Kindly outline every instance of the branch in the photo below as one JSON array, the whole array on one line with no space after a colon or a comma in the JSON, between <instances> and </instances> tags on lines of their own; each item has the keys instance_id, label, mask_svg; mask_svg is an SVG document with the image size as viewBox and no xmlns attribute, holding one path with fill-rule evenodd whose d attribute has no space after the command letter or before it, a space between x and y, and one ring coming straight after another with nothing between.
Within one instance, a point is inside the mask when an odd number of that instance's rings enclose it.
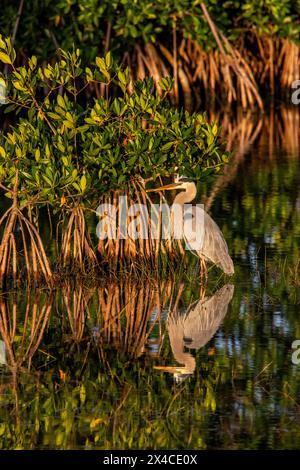
<instances>
[{"instance_id":1,"label":"branch","mask_svg":"<svg viewBox=\"0 0 300 470\"><path fill-rule=\"evenodd\" d=\"M22 14L24 3L25 0L21 0L20 2L18 11L17 16L15 23L13 32L12 37L12 45L14 44L16 37L19 25L20 19L20 18Z\"/></svg>"}]
</instances>

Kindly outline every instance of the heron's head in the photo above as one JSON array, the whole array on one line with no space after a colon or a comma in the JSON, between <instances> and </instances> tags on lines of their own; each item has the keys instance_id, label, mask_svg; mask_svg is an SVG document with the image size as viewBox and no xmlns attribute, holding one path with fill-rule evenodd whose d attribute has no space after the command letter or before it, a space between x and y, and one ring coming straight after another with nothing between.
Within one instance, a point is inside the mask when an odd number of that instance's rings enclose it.
<instances>
[{"instance_id":1,"label":"heron's head","mask_svg":"<svg viewBox=\"0 0 300 470\"><path fill-rule=\"evenodd\" d=\"M194 370L190 370L188 367L166 366L154 366L154 369L158 370L172 374L175 381L179 383L183 381L187 378L193 375Z\"/></svg>"},{"instance_id":2,"label":"heron's head","mask_svg":"<svg viewBox=\"0 0 300 470\"><path fill-rule=\"evenodd\" d=\"M188 191L191 189L195 188L195 184L193 180L192 179L182 175L183 176L176 175L173 183L162 186L157 188L152 188L145 191L148 192L156 192L160 191L177 189L180 190L184 190Z\"/></svg>"}]
</instances>

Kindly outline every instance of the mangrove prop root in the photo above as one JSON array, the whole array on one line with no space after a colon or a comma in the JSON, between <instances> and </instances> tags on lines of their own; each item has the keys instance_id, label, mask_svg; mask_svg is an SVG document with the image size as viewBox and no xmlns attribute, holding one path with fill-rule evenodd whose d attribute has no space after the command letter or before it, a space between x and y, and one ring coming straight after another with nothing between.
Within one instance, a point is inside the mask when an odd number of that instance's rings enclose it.
<instances>
[{"instance_id":1,"label":"mangrove prop root","mask_svg":"<svg viewBox=\"0 0 300 470\"><path fill-rule=\"evenodd\" d=\"M66 266L71 264L75 264L84 272L87 263L91 268L96 264L97 258L91 246L87 230L83 210L80 206L72 209L66 228L63 233L61 250L62 258L61 256L62 265Z\"/></svg>"},{"instance_id":2,"label":"mangrove prop root","mask_svg":"<svg viewBox=\"0 0 300 470\"><path fill-rule=\"evenodd\" d=\"M43 243L37 230L31 221L27 219L24 215L14 203L10 209L3 216L0 221L0 228L4 224L3 234L0 247L0 288L3 288L4 282L7 277L11 275L15 285L19 275L18 265L20 264L20 258L24 258L28 282L30 283L32 272L34 273L34 279L37 280L42 275L49 286L51 286L53 278L48 259L44 249ZM17 237L15 232L19 229L21 233L21 237ZM17 247L17 238L22 238L19 242ZM31 261L30 254L29 244L31 247Z\"/></svg>"},{"instance_id":3,"label":"mangrove prop root","mask_svg":"<svg viewBox=\"0 0 300 470\"><path fill-rule=\"evenodd\" d=\"M97 316L98 334L99 342L101 338L106 342L123 351L131 357L138 357L145 352L145 347L148 343L161 345L163 338L161 331L161 309L165 308L170 297L171 291L171 283L168 281L164 281L159 285L150 286L149 284L138 285L129 281L124 281L117 284L111 284L106 287L102 287L97 290L98 294L98 302L99 308ZM151 334L156 326L160 335L151 338ZM163 298L160 297L160 292L164 292Z\"/></svg>"},{"instance_id":4,"label":"mangrove prop root","mask_svg":"<svg viewBox=\"0 0 300 470\"><path fill-rule=\"evenodd\" d=\"M81 285L80 285L74 289L69 282L63 286L62 294L63 292L63 298L64 306L67 312L69 322L72 334L72 340L78 343L83 339L84 330L85 328L86 318L89 317L89 310L88 306L90 299L94 293L95 289L86 289Z\"/></svg>"},{"instance_id":5,"label":"mangrove prop root","mask_svg":"<svg viewBox=\"0 0 300 470\"><path fill-rule=\"evenodd\" d=\"M19 302L16 294L13 295L12 303L6 298L0 295L0 333L6 348L8 360L8 365L12 368L17 369L26 363L28 369L30 369L31 361L41 342L51 313L52 303L52 295L48 296L42 303L39 295L34 297L33 304L30 300L30 293L28 292L27 297L25 314L21 326L19 323L18 308Z\"/></svg>"},{"instance_id":6,"label":"mangrove prop root","mask_svg":"<svg viewBox=\"0 0 300 470\"><path fill-rule=\"evenodd\" d=\"M162 202L166 203L164 196L160 194L160 211L154 206L141 181L131 182L130 188L126 192L128 208L133 204L137 206L147 206L148 212L141 210L137 213L138 221L133 216L127 215L126 224L126 232L121 239L121 229L119 220L120 212L120 208L118 203L120 192L116 191L107 196L100 202L104 205L114 207L117 224L114 237L109 236L110 227L108 223L104 223L103 233L98 243L98 251L102 259L110 264L117 265L125 265L134 263L137 259L142 266L151 266L156 267L160 261L162 256L167 254L172 257L184 256L184 250L180 240L163 239L163 235L161 211L162 213ZM129 227L135 224L135 236L130 232ZM154 217L150 217L151 211L154 211Z\"/></svg>"},{"instance_id":7,"label":"mangrove prop root","mask_svg":"<svg viewBox=\"0 0 300 470\"><path fill-rule=\"evenodd\" d=\"M236 102L240 103L244 109L257 107L263 109L261 94L266 87L272 96L278 91L288 94L294 81L299 77L300 69L300 46L287 39L266 35L259 35L255 28L247 33L247 37L250 44L257 53L253 52L249 44L245 45L245 39L242 34L234 43L230 42L223 32L219 30L210 15L204 3L200 4L204 17L208 24L216 43L216 48L206 51L196 41L189 38L181 38L174 20L171 51L167 48L166 44L159 43L157 48L152 44L136 45L130 60L128 52L126 56L131 65L131 75L138 79L143 79L146 75L146 71L153 77L158 93L161 94L160 80L167 75L172 75L174 79L174 85L169 97L173 104L179 104L180 98L184 99L185 106L189 109L195 98L200 102L203 97L212 101L219 99L225 100L229 104ZM199 91L195 94L193 90L196 86Z\"/></svg>"}]
</instances>

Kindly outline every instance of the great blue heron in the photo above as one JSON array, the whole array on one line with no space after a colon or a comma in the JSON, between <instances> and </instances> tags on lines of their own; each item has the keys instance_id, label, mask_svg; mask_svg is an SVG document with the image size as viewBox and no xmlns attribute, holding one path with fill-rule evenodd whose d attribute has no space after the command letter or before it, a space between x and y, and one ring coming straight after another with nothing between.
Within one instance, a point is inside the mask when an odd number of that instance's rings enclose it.
<instances>
[{"instance_id":1,"label":"great blue heron","mask_svg":"<svg viewBox=\"0 0 300 470\"><path fill-rule=\"evenodd\" d=\"M218 226L210 216L199 205L197 208L197 214L202 213L203 227L203 237L200 249L197 249L196 252L200 259L202 264L206 268L205 262L210 261L223 270L227 275L234 275L234 267L233 262L229 254L227 244L221 231ZM174 183L162 186L158 188L148 189L147 192L153 192L176 189L181 189L186 190L176 195L173 202L173 206L177 205L182 207L186 204L194 200L197 194L197 189L195 183L185 176L177 176ZM193 246L194 239L186 239L187 243ZM193 217L195 220L195 206L193 206Z\"/></svg>"},{"instance_id":2,"label":"great blue heron","mask_svg":"<svg viewBox=\"0 0 300 470\"><path fill-rule=\"evenodd\" d=\"M167 329L172 350L175 360L183 366L157 366L154 368L173 374L175 380L180 381L193 374L196 367L196 360L190 352L185 351L185 348L198 350L206 344L216 332L225 316L234 291L234 286L229 283L217 291L214 295L195 302L184 312L176 311L171 313L167 320Z\"/></svg>"}]
</instances>

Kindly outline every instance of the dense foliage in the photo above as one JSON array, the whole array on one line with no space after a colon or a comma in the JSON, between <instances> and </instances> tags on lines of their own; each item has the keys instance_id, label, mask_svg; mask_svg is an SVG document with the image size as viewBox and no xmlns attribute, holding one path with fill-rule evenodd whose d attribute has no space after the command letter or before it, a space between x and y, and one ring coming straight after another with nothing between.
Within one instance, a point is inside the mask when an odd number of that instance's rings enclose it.
<instances>
[{"instance_id":1,"label":"dense foliage","mask_svg":"<svg viewBox=\"0 0 300 470\"><path fill-rule=\"evenodd\" d=\"M130 51L137 41L142 43L155 42L162 39L168 43L171 39L174 20L180 34L186 37L190 36L206 49L217 47L214 38L202 13L200 1L182 0L169 1L133 0L112 1L86 0L33 0L24 4L24 10L16 37L18 49L23 48L27 53L47 57L58 47L69 49L74 44L84 48L87 60L93 59L99 52L103 52L103 43L106 37L107 25L111 22L110 48L122 56L125 51ZM299 0L249 0L245 2L237 0L222 2L207 0L206 4L217 26L225 32L230 39L236 40L247 30L256 28L259 34L274 34L299 42L300 28L299 17L300 7ZM20 0L3 0L0 22L0 31L7 35L12 34Z\"/></svg>"},{"instance_id":2,"label":"dense foliage","mask_svg":"<svg viewBox=\"0 0 300 470\"><path fill-rule=\"evenodd\" d=\"M154 178L159 174L163 176L172 174L176 171L198 178L218 170L227 159L218 142L219 129L217 124L208 124L204 115L173 110L165 99L172 86L172 81L166 77L161 84L164 94L160 97L153 87L153 81L148 79L129 85L128 71L122 69L114 63L110 53L105 58L96 58L96 66L82 70L79 50L69 53L60 50L56 63L39 67L35 55L30 59L27 67L13 67L14 53L10 45L1 39L2 52L0 58L11 65L12 73L8 76L1 76L7 85L6 113L20 113L20 118L2 134L1 159L1 181L4 186L11 188L18 170L20 178L18 196L20 200L28 201L38 198L38 203L47 202L59 206L63 195L67 203L83 196L98 196L111 189L116 189L135 178ZM102 83L106 88L114 86L115 97L110 99L100 98L92 101L85 107L80 100L80 92L90 86L101 86Z\"/></svg>"},{"instance_id":3,"label":"dense foliage","mask_svg":"<svg viewBox=\"0 0 300 470\"><path fill-rule=\"evenodd\" d=\"M180 0L164 2L125 0L121 1L77 0L33 1L16 0L5 3L0 21L0 32L6 36L10 35L18 50L18 62L23 64L26 56L33 54L48 61L58 48L69 50L74 46L83 49L84 64L88 64L98 55L105 55L110 49L116 58L126 64L132 77L140 79L148 74L153 76L156 86L164 75L174 75L175 85L171 98L177 105L184 97L185 107L189 108L206 100L214 101L216 97L230 103L237 101L244 108L256 106L263 108L262 99L266 94L288 96L292 84L299 76L299 36L300 31L299 0L251 0L244 2L234 0L220 3L215 0L200 1ZM197 100L195 104L192 99L193 94Z\"/></svg>"},{"instance_id":4,"label":"dense foliage","mask_svg":"<svg viewBox=\"0 0 300 470\"><path fill-rule=\"evenodd\" d=\"M180 173L198 180L207 178L219 171L229 158L219 140L219 127L217 123L209 124L205 115L171 108L167 97L172 89L172 80L168 77L161 78L157 89L152 78L136 81L130 80L129 71L114 61L109 51L104 58L96 57L95 63L87 67L82 66L79 48L69 52L59 49L55 62L38 65L37 56L32 56L24 66L16 66L16 54L10 39L3 39L0 35L0 60L9 70L0 74L1 83L6 91L4 111L13 121L1 134L0 159L0 186L5 192L6 197L13 199L12 206L0 221L0 226L5 224L0 251L0 278L2 283L11 267L16 281L17 252L24 253L28 280L31 276L30 259L24 229L28 230L34 253L33 258L35 277L38 278L38 261L45 278L50 282L52 275L41 241L32 222L38 223L41 208L45 207L56 216L55 226L62 228L63 239L60 258L66 263L69 258L76 259L83 270L86 256L89 270L96 262L96 255L89 243L85 220L85 212L94 213L105 195L114 198L113 191L122 190L133 196L135 204L140 201L141 193L145 203L147 181ZM158 245L150 247L146 237L141 237L140 243L127 238L123 240L125 259L137 256L156 257L162 248L158 237ZM110 260L118 261L120 257L118 241L113 249L110 244L98 247L98 251ZM19 223L23 238L19 250L14 233ZM69 225L61 225L58 219L69 220ZM151 236L150 222L145 222ZM24 208L28 213L29 219L24 218Z\"/></svg>"}]
</instances>

